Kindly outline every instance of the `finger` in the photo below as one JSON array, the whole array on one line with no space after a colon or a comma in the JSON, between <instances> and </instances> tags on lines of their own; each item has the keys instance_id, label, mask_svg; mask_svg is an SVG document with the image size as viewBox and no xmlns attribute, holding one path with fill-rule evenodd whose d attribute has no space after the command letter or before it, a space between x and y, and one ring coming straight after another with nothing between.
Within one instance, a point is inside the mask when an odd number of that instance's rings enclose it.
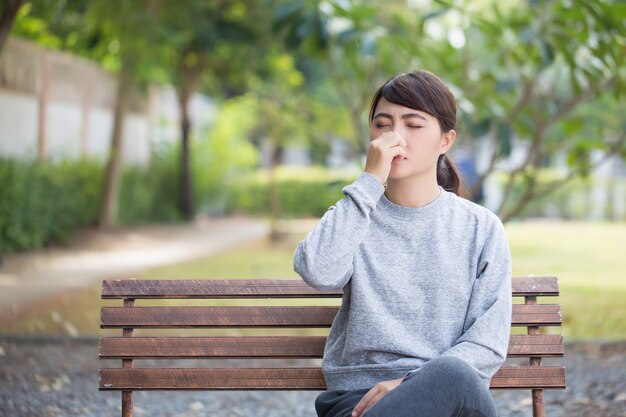
<instances>
[{"instance_id":1,"label":"finger","mask_svg":"<svg viewBox=\"0 0 626 417\"><path fill-rule=\"evenodd\" d=\"M396 145L401 143L404 142L404 138L396 132L392 131L390 132L386 132L379 136L380 139L391 145Z\"/></svg>"},{"instance_id":2,"label":"finger","mask_svg":"<svg viewBox=\"0 0 626 417\"><path fill-rule=\"evenodd\" d=\"M374 387L369 391L365 394L353 410L352 415L353 417L357 417L360 416L372 397L374 397L377 393L378 388Z\"/></svg>"},{"instance_id":3,"label":"finger","mask_svg":"<svg viewBox=\"0 0 626 417\"><path fill-rule=\"evenodd\" d=\"M380 392L378 395L371 399L364 409L362 413L364 414L368 411L378 402L385 396L385 393Z\"/></svg>"},{"instance_id":4,"label":"finger","mask_svg":"<svg viewBox=\"0 0 626 417\"><path fill-rule=\"evenodd\" d=\"M404 147L407 146L407 142L406 141L399 133L395 132L390 132L391 134L390 138L391 136L393 139L393 143Z\"/></svg>"},{"instance_id":5,"label":"finger","mask_svg":"<svg viewBox=\"0 0 626 417\"><path fill-rule=\"evenodd\" d=\"M401 160L399 159L404 159L406 156L406 152L402 147L398 146L391 148L391 153L392 159Z\"/></svg>"}]
</instances>

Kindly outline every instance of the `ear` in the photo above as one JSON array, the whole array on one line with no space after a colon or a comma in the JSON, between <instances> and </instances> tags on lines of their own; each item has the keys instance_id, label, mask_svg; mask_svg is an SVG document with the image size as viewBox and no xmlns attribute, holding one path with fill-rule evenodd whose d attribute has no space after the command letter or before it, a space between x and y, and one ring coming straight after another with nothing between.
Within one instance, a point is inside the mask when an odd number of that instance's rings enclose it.
<instances>
[{"instance_id":1,"label":"ear","mask_svg":"<svg viewBox=\"0 0 626 417\"><path fill-rule=\"evenodd\" d=\"M455 130L452 129L442 134L441 143L441 154L446 153L452 146L456 138L456 134Z\"/></svg>"}]
</instances>

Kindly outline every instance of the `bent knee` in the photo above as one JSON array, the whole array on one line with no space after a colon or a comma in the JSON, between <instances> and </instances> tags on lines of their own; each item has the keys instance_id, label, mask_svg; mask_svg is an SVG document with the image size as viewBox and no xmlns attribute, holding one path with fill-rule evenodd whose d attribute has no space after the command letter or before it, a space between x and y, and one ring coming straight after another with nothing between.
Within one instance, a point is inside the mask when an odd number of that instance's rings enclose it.
<instances>
[{"instance_id":1,"label":"bent knee","mask_svg":"<svg viewBox=\"0 0 626 417\"><path fill-rule=\"evenodd\" d=\"M450 356L442 356L429 361L418 370L415 375L420 374L421 378L425 378L436 384L448 385L450 384L454 385L461 384L466 386L479 385L483 384L482 380L475 369L466 362L458 358Z\"/></svg>"},{"instance_id":2,"label":"bent knee","mask_svg":"<svg viewBox=\"0 0 626 417\"><path fill-rule=\"evenodd\" d=\"M481 379L477 372L473 367L463 360L452 356L443 356L430 361L439 368L440 373L451 378L458 378L464 380L470 379L473 380L480 381Z\"/></svg>"}]
</instances>

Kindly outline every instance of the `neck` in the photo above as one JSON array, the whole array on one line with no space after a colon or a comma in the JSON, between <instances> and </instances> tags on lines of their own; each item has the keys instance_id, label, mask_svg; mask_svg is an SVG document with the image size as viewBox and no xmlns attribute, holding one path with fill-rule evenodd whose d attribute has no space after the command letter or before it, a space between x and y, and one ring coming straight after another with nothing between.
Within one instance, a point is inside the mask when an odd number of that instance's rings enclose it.
<instances>
[{"instance_id":1,"label":"neck","mask_svg":"<svg viewBox=\"0 0 626 417\"><path fill-rule=\"evenodd\" d=\"M408 207L412 207L416 208L425 206L433 202L440 195L441 191L437 183L436 178L427 178L411 177L413 178L391 179L387 179L387 186L385 192L386 197L392 202L398 205Z\"/></svg>"}]
</instances>

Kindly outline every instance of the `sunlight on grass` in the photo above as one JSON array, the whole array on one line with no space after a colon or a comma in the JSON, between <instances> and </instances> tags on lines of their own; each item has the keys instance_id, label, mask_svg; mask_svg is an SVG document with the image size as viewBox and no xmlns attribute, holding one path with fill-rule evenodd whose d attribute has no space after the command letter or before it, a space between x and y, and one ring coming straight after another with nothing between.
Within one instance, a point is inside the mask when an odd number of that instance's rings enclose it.
<instances>
[{"instance_id":1,"label":"sunlight on grass","mask_svg":"<svg viewBox=\"0 0 626 417\"><path fill-rule=\"evenodd\" d=\"M626 223L611 223L545 222L538 221L534 222L510 223L506 228L511 247L514 274L520 275L533 274L559 275L562 285L592 288L605 288L613 290L626 290L626 276L624 272L626 265Z\"/></svg>"},{"instance_id":2,"label":"sunlight on grass","mask_svg":"<svg viewBox=\"0 0 626 417\"><path fill-rule=\"evenodd\" d=\"M272 244L267 240L262 240L216 256L198 259L170 266L155 269L144 272L137 278L148 279L202 279L207 278L216 279L271 278L299 278L293 270L293 253L297 244L291 238L276 244Z\"/></svg>"},{"instance_id":3,"label":"sunlight on grass","mask_svg":"<svg viewBox=\"0 0 626 417\"><path fill-rule=\"evenodd\" d=\"M626 339L626 280L624 276L626 224L582 223L534 221L508 224L506 228L511 247L514 275L555 275L559 277L561 294L557 299L562 306L564 323L561 331L566 337L579 338ZM299 278L293 270L293 251L305 234L295 234L277 244L261 240L222 254L147 271L133 278L160 279ZM81 334L99 334L99 309L101 305L122 305L120 300L101 301L99 297L101 288L99 283L87 289L51 299L36 309L24 312L9 323L0 323L0 332L12 333L67 333L67 322ZM154 300L139 300L138 305L169 305L173 304L194 305L297 305L303 301L298 299L274 300L191 300L182 302L173 300L158 302ZM323 300L313 299L305 302L320 305L337 304L339 300ZM319 330L295 329L296 333L319 334ZM196 334L224 334L214 330L198 330ZM256 334L256 330L236 331L236 333ZM555 301L546 296L539 302L550 303Z\"/></svg>"},{"instance_id":4,"label":"sunlight on grass","mask_svg":"<svg viewBox=\"0 0 626 417\"><path fill-rule=\"evenodd\" d=\"M514 275L555 275L559 277L560 289L559 301L562 307L563 317L562 333L567 337L582 338L626 339L626 277L624 273L626 250L626 223L594 223L547 221L509 223L506 228L511 247ZM544 298L541 302L550 303L550 298Z\"/></svg>"}]
</instances>

